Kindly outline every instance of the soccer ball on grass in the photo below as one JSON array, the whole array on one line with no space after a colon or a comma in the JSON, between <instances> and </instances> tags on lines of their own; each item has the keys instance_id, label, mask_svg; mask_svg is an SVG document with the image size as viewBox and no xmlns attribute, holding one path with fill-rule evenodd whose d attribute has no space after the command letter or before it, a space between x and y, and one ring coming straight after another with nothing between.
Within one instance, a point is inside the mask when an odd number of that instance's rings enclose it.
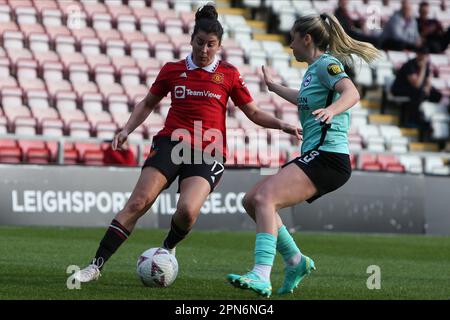
<instances>
[{"instance_id":1,"label":"soccer ball on grass","mask_svg":"<svg viewBox=\"0 0 450 320\"><path fill-rule=\"evenodd\" d=\"M137 275L145 286L152 287L169 287L175 280L178 273L178 263L174 255L171 254L166 250L162 248L151 248L141 254L137 261Z\"/></svg>"}]
</instances>

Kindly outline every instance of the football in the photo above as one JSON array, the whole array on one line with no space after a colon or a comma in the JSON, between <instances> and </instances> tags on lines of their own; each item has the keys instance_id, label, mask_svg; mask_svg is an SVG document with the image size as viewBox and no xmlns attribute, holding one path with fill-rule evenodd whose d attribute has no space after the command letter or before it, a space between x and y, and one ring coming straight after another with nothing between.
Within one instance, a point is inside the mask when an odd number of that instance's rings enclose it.
<instances>
[{"instance_id":1,"label":"football","mask_svg":"<svg viewBox=\"0 0 450 320\"><path fill-rule=\"evenodd\" d=\"M145 286L152 287L169 287L175 280L178 273L178 263L174 255L171 254L166 250L162 248L151 248L142 253L137 260L137 275Z\"/></svg>"}]
</instances>

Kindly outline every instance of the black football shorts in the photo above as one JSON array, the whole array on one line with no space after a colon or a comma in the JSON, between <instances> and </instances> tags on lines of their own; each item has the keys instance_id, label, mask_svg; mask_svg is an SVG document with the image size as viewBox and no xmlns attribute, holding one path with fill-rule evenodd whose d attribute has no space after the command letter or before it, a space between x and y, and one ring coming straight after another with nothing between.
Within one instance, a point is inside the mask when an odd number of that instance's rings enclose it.
<instances>
[{"instance_id":1,"label":"black football shorts","mask_svg":"<svg viewBox=\"0 0 450 320\"><path fill-rule=\"evenodd\" d=\"M301 168L314 184L318 191L316 195L309 199L306 201L310 203L322 196L337 189L345 184L351 176L351 164L349 155L341 153L328 152L320 150L313 149L283 165L284 167L292 163L294 163Z\"/></svg>"},{"instance_id":2,"label":"black football shorts","mask_svg":"<svg viewBox=\"0 0 450 320\"><path fill-rule=\"evenodd\" d=\"M183 142L175 141L171 141L171 137L154 137L150 152L142 168L149 166L157 169L168 179L167 189L178 176L178 191L182 180L189 177L196 176L202 177L209 182L212 192L219 182L224 172L224 162L222 156L216 157L210 161L205 160L202 151L191 148L190 157L187 161L181 161L183 156L182 148L179 148L174 151L175 146Z\"/></svg>"}]
</instances>

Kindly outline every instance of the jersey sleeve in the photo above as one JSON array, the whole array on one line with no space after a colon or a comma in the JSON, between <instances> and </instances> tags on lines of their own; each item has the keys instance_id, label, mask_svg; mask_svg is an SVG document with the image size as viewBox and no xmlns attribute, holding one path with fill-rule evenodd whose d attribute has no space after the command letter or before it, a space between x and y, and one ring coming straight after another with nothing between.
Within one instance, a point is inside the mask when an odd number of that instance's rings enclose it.
<instances>
[{"instance_id":1,"label":"jersey sleeve","mask_svg":"<svg viewBox=\"0 0 450 320\"><path fill-rule=\"evenodd\" d=\"M348 78L348 75L345 73L344 68L341 62L332 56L331 58L327 58L320 62L317 69L317 74L320 82L328 89L333 90L336 83L340 80L344 78Z\"/></svg>"},{"instance_id":2,"label":"jersey sleeve","mask_svg":"<svg viewBox=\"0 0 450 320\"><path fill-rule=\"evenodd\" d=\"M167 95L170 91L169 82L169 72L168 74L169 65L165 64L160 71L157 77L152 85L150 89L150 91L153 95L163 97Z\"/></svg>"},{"instance_id":3,"label":"jersey sleeve","mask_svg":"<svg viewBox=\"0 0 450 320\"><path fill-rule=\"evenodd\" d=\"M237 69L236 69L234 73L234 78L233 82L230 96L234 104L239 107L247 104L253 101L253 99L246 85L244 80Z\"/></svg>"}]
</instances>

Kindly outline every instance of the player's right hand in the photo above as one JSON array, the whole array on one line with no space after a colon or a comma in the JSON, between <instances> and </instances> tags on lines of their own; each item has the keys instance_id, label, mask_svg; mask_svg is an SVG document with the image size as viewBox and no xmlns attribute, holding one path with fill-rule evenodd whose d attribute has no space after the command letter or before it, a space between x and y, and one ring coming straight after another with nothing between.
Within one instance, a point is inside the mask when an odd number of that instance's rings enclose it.
<instances>
[{"instance_id":1,"label":"player's right hand","mask_svg":"<svg viewBox=\"0 0 450 320\"><path fill-rule=\"evenodd\" d=\"M112 149L115 150L119 149L120 150L122 149L122 145L126 142L128 135L128 134L125 129L123 129L117 133L114 137L112 143Z\"/></svg>"}]
</instances>

